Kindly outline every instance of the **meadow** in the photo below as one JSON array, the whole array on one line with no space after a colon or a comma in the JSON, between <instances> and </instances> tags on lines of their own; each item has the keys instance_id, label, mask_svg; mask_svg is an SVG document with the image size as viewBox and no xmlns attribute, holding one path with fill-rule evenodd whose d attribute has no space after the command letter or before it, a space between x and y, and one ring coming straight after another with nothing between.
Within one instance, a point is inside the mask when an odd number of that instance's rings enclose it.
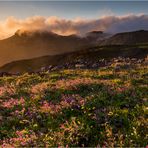
<instances>
[{"instance_id":1,"label":"meadow","mask_svg":"<svg viewBox=\"0 0 148 148\"><path fill-rule=\"evenodd\" d=\"M145 147L148 143L147 129L148 125L147 115L148 111L147 105L148 91L148 68L146 64L141 63L137 63L129 67L123 66L115 70L117 62L114 62L109 66L93 69L63 69L50 72L43 71L45 72L30 74L26 73L18 76L6 76L0 77L0 147L55 147L59 146L66 147L85 147L89 146L96 147ZM123 65L122 61L120 64Z\"/></svg>"}]
</instances>

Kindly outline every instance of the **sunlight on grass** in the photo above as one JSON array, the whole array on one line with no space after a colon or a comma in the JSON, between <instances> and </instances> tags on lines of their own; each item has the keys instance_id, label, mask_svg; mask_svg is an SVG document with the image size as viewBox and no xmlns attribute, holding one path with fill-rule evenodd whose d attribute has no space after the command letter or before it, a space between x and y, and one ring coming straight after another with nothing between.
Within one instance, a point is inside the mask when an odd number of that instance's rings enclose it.
<instances>
[{"instance_id":1,"label":"sunlight on grass","mask_svg":"<svg viewBox=\"0 0 148 148\"><path fill-rule=\"evenodd\" d=\"M49 73L43 71L42 76L35 74L25 74L20 76L4 77L0 77L0 140L0 146L5 147L28 147L73 146L78 146L123 147L134 147L136 146L143 147L147 145L147 119L146 117L148 112L147 105L147 84L148 86L147 77L148 69L144 66L139 66L129 71L124 69L114 73L112 67L107 69L103 68L96 70L74 69L76 70L62 70Z\"/></svg>"}]
</instances>

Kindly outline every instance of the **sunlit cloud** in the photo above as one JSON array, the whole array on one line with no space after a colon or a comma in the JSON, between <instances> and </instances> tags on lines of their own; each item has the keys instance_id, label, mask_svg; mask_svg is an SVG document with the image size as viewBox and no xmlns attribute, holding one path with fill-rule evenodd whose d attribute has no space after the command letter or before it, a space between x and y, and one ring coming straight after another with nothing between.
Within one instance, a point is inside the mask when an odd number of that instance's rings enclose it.
<instances>
[{"instance_id":1,"label":"sunlit cloud","mask_svg":"<svg viewBox=\"0 0 148 148\"><path fill-rule=\"evenodd\" d=\"M130 14L123 16L104 16L98 19L91 19L93 20L77 18L72 20L63 19L55 16L50 17L36 16L31 17L24 19L18 19L14 17L10 17L5 20L1 21L0 22L0 39L6 38L14 34L17 30L21 30L20 33L26 31L31 31L29 32L36 31L49 31L62 35L66 35L77 34L82 36L86 34L88 32L96 30L97 31L103 31L109 33L114 33L127 31L131 31L143 29L147 30L148 28L148 15L141 14L137 15Z\"/></svg>"}]
</instances>

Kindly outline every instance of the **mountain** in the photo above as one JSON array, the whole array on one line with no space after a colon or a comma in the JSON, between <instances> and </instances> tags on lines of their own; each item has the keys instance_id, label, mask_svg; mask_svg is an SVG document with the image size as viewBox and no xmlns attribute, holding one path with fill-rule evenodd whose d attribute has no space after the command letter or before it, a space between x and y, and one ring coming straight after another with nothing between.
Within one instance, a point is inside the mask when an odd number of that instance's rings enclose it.
<instances>
[{"instance_id":1,"label":"mountain","mask_svg":"<svg viewBox=\"0 0 148 148\"><path fill-rule=\"evenodd\" d=\"M0 41L0 67L1 65L0 72L5 71L10 72L37 70L43 66L53 65L58 65L70 59L71 62L74 59L79 55L83 58L86 56L88 60L91 53L91 61L95 56L105 58L103 57L110 58L110 54L112 57L121 56L129 56L133 57L142 55L147 53L148 31L140 30L141 31L127 32L123 33L119 33L110 37L106 34L100 31L94 31L90 32L84 37L79 37L75 35L65 36L58 35L54 33L50 32L38 32L40 31L32 32L22 32L18 31L11 37ZM146 43L146 49L142 49L145 48Z\"/></svg>"},{"instance_id":2,"label":"mountain","mask_svg":"<svg viewBox=\"0 0 148 148\"><path fill-rule=\"evenodd\" d=\"M103 31L93 31L86 33L86 37L89 38L96 38L100 39L104 38L105 34L104 35Z\"/></svg>"},{"instance_id":3,"label":"mountain","mask_svg":"<svg viewBox=\"0 0 148 148\"><path fill-rule=\"evenodd\" d=\"M17 60L28 59L43 56L47 55L51 55L60 54L73 51L76 51L80 49L88 47L90 43L88 41L86 38L82 38L75 35L65 36L58 35L51 32L38 32L40 31L34 32L26 32L20 33L20 31L17 31L14 35L6 39L2 40L0 40L0 66L1 66L9 62L15 61Z\"/></svg>"},{"instance_id":4,"label":"mountain","mask_svg":"<svg viewBox=\"0 0 148 148\"><path fill-rule=\"evenodd\" d=\"M105 33L102 31L93 31L86 33L86 36L84 37L88 38L86 39L93 43L97 45L99 41L105 40L106 39L110 37L111 35L107 33Z\"/></svg>"},{"instance_id":5,"label":"mountain","mask_svg":"<svg viewBox=\"0 0 148 148\"><path fill-rule=\"evenodd\" d=\"M60 68L64 67L69 68L73 68L76 63L86 64L88 69L90 67L100 59L110 59L115 58L120 56L120 57L139 58L145 58L148 54L148 45L136 45L132 46L118 45L109 45L111 46L96 47L88 48L83 50L57 55L44 56L36 58L30 59L22 60L11 62L0 67L0 72L16 73L19 72L33 72L40 71L41 68L44 67L48 69L48 67L56 67L56 66Z\"/></svg>"},{"instance_id":6,"label":"mountain","mask_svg":"<svg viewBox=\"0 0 148 148\"><path fill-rule=\"evenodd\" d=\"M102 45L133 45L143 43L148 43L148 31L142 30L138 30L140 31L129 32L125 32L116 34L109 38L99 43Z\"/></svg>"}]
</instances>

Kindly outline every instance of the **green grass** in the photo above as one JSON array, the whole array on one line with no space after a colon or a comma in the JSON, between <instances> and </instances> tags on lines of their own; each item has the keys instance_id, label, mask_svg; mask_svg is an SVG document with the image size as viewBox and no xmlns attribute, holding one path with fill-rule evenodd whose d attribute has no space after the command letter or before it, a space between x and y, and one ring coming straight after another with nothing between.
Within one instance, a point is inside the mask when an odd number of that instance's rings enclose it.
<instances>
[{"instance_id":1,"label":"green grass","mask_svg":"<svg viewBox=\"0 0 148 148\"><path fill-rule=\"evenodd\" d=\"M63 70L56 72L46 73L46 72L41 75L34 74L30 75L26 73L20 76L10 77L0 77L0 146L8 147L15 146L13 147L49 146L90 146L97 147L95 146L118 147L144 147L148 144L147 141L147 116L148 80L147 82L148 74L148 69L144 66L136 67L130 71L124 69L119 72L113 72L113 67L94 70Z\"/></svg>"}]
</instances>

